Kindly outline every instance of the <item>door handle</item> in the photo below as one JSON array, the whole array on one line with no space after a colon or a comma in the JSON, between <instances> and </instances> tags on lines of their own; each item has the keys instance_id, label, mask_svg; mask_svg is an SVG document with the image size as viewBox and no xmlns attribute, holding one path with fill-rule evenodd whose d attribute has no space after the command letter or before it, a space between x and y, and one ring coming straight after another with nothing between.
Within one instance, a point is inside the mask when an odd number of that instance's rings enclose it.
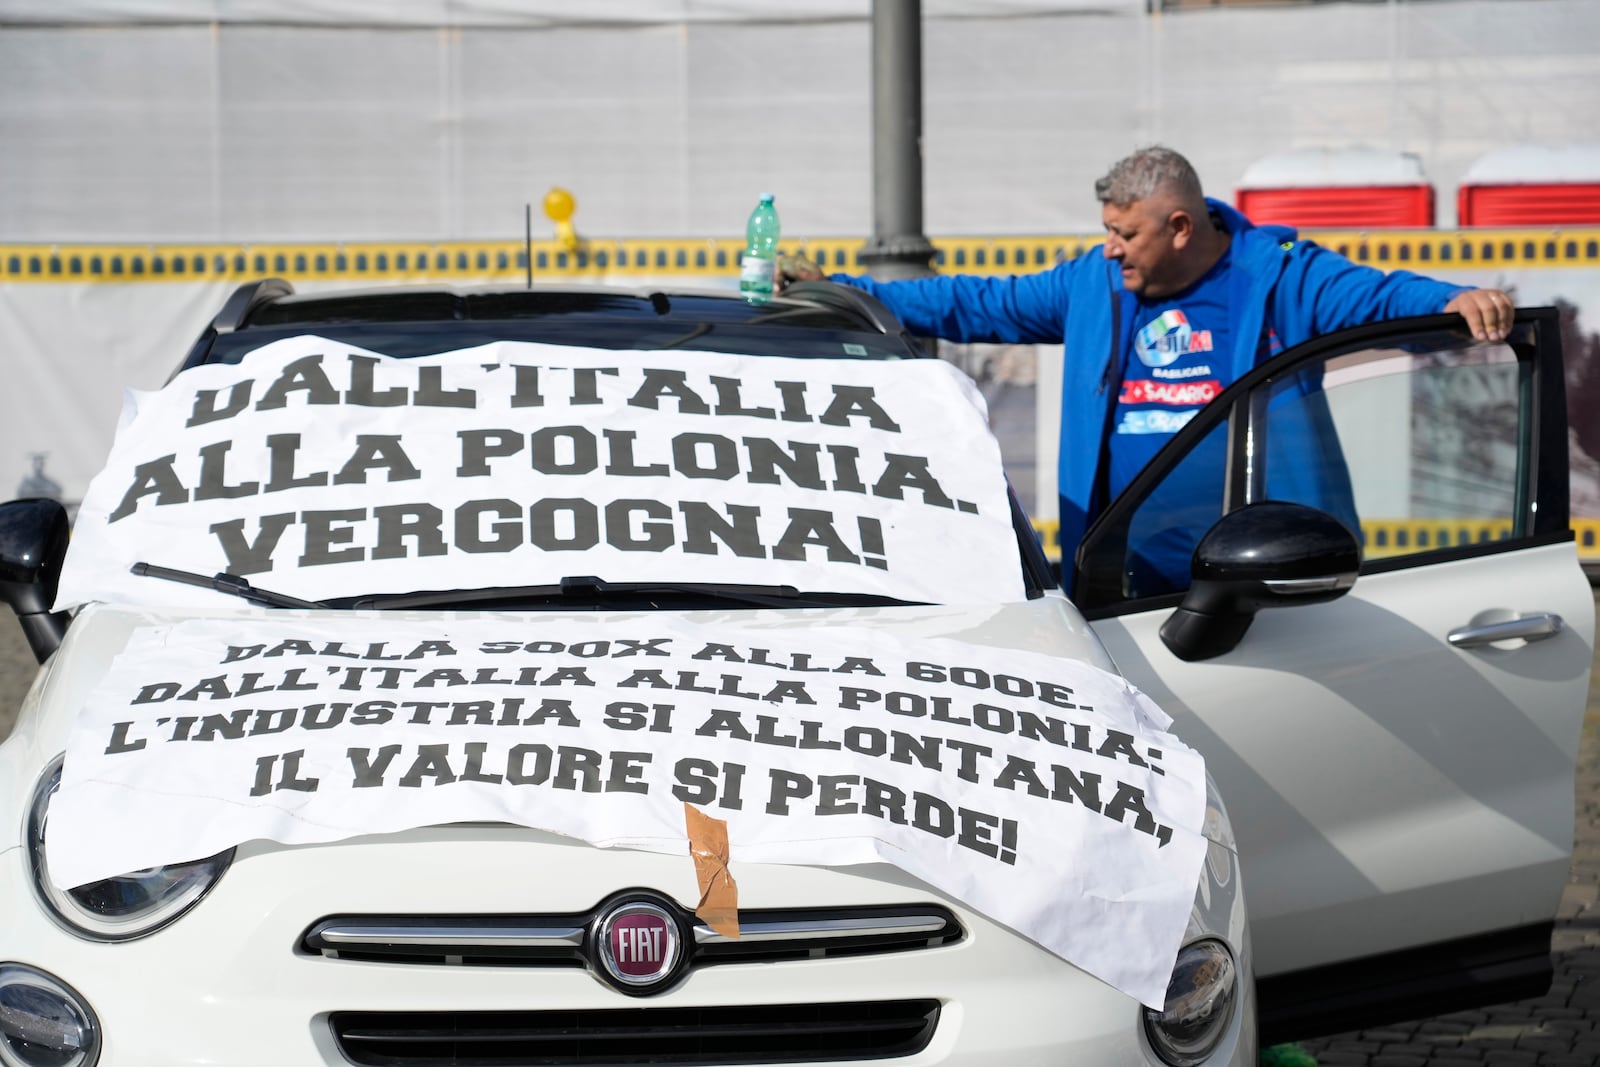
<instances>
[{"instance_id":1,"label":"door handle","mask_svg":"<svg viewBox=\"0 0 1600 1067\"><path fill-rule=\"evenodd\" d=\"M1550 638L1564 629L1564 620L1556 613L1538 613L1514 619L1480 625L1459 627L1449 632L1447 639L1452 646L1459 648L1469 648L1507 640L1522 639L1530 642Z\"/></svg>"}]
</instances>

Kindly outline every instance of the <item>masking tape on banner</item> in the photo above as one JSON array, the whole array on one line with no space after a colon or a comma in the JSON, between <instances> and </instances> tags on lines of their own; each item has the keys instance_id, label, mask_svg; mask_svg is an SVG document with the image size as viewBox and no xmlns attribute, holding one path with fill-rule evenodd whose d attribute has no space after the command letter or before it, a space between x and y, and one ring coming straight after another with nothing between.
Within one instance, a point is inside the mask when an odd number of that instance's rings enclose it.
<instances>
[{"instance_id":1,"label":"masking tape on banner","mask_svg":"<svg viewBox=\"0 0 1600 1067\"><path fill-rule=\"evenodd\" d=\"M739 937L737 886L728 868L729 850L726 821L707 816L692 805L684 803L685 819L691 854L694 860L700 893L700 900L694 914L717 933L732 938Z\"/></svg>"}]
</instances>

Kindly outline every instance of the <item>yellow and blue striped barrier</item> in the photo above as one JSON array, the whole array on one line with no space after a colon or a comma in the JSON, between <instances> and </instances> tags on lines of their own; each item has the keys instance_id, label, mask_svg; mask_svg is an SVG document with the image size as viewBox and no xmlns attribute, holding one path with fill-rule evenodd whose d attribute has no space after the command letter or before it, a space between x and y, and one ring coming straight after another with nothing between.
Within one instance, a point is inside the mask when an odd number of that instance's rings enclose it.
<instances>
[{"instance_id":1,"label":"yellow and blue striped barrier","mask_svg":"<svg viewBox=\"0 0 1600 1067\"><path fill-rule=\"evenodd\" d=\"M669 239L588 239L571 250L555 240L331 242L214 244L0 244L0 283L97 282L153 282L183 280L245 280L277 275L292 282L327 281L387 284L422 281L447 282L458 277L512 283L526 278L531 260L534 279L578 281L669 275L733 278L743 242L734 238L677 238ZM1554 229L1307 231L1305 236L1354 260L1383 268L1494 269L1513 267L1600 267L1600 226ZM938 270L985 274L1027 273L1076 257L1102 242L1098 235L932 237ZM859 271L863 240L858 237L823 237L784 242L785 252L803 252L826 271Z\"/></svg>"},{"instance_id":2,"label":"yellow and blue striped barrier","mask_svg":"<svg viewBox=\"0 0 1600 1067\"><path fill-rule=\"evenodd\" d=\"M1365 559L1375 559L1427 550L1503 540L1511 536L1513 523L1507 520L1452 519L1381 519L1362 521L1363 552ZM1600 564L1600 518L1575 518L1571 522L1580 559L1586 563ZM1047 556L1055 563L1061 556L1057 520L1035 520L1033 525Z\"/></svg>"}]
</instances>

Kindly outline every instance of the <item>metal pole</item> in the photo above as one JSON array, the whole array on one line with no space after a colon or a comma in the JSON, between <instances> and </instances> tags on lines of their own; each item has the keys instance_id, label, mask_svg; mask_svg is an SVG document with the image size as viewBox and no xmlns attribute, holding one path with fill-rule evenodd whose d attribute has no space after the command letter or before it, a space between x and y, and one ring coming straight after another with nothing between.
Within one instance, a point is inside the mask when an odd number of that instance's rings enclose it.
<instances>
[{"instance_id":1,"label":"metal pole","mask_svg":"<svg viewBox=\"0 0 1600 1067\"><path fill-rule=\"evenodd\" d=\"M874 217L872 237L860 253L868 274L881 279L929 276L934 249L923 233L921 127L921 0L872 0Z\"/></svg>"}]
</instances>

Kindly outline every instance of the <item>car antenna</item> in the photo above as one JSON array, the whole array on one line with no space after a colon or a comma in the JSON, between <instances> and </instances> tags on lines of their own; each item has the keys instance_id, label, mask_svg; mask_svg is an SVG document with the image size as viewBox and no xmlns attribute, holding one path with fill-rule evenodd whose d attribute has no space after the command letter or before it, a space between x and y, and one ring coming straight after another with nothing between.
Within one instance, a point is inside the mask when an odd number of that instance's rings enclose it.
<instances>
[{"instance_id":1,"label":"car antenna","mask_svg":"<svg viewBox=\"0 0 1600 1067\"><path fill-rule=\"evenodd\" d=\"M527 287L531 290L533 286L532 253L531 220L531 202L525 204L525 247Z\"/></svg>"}]
</instances>

